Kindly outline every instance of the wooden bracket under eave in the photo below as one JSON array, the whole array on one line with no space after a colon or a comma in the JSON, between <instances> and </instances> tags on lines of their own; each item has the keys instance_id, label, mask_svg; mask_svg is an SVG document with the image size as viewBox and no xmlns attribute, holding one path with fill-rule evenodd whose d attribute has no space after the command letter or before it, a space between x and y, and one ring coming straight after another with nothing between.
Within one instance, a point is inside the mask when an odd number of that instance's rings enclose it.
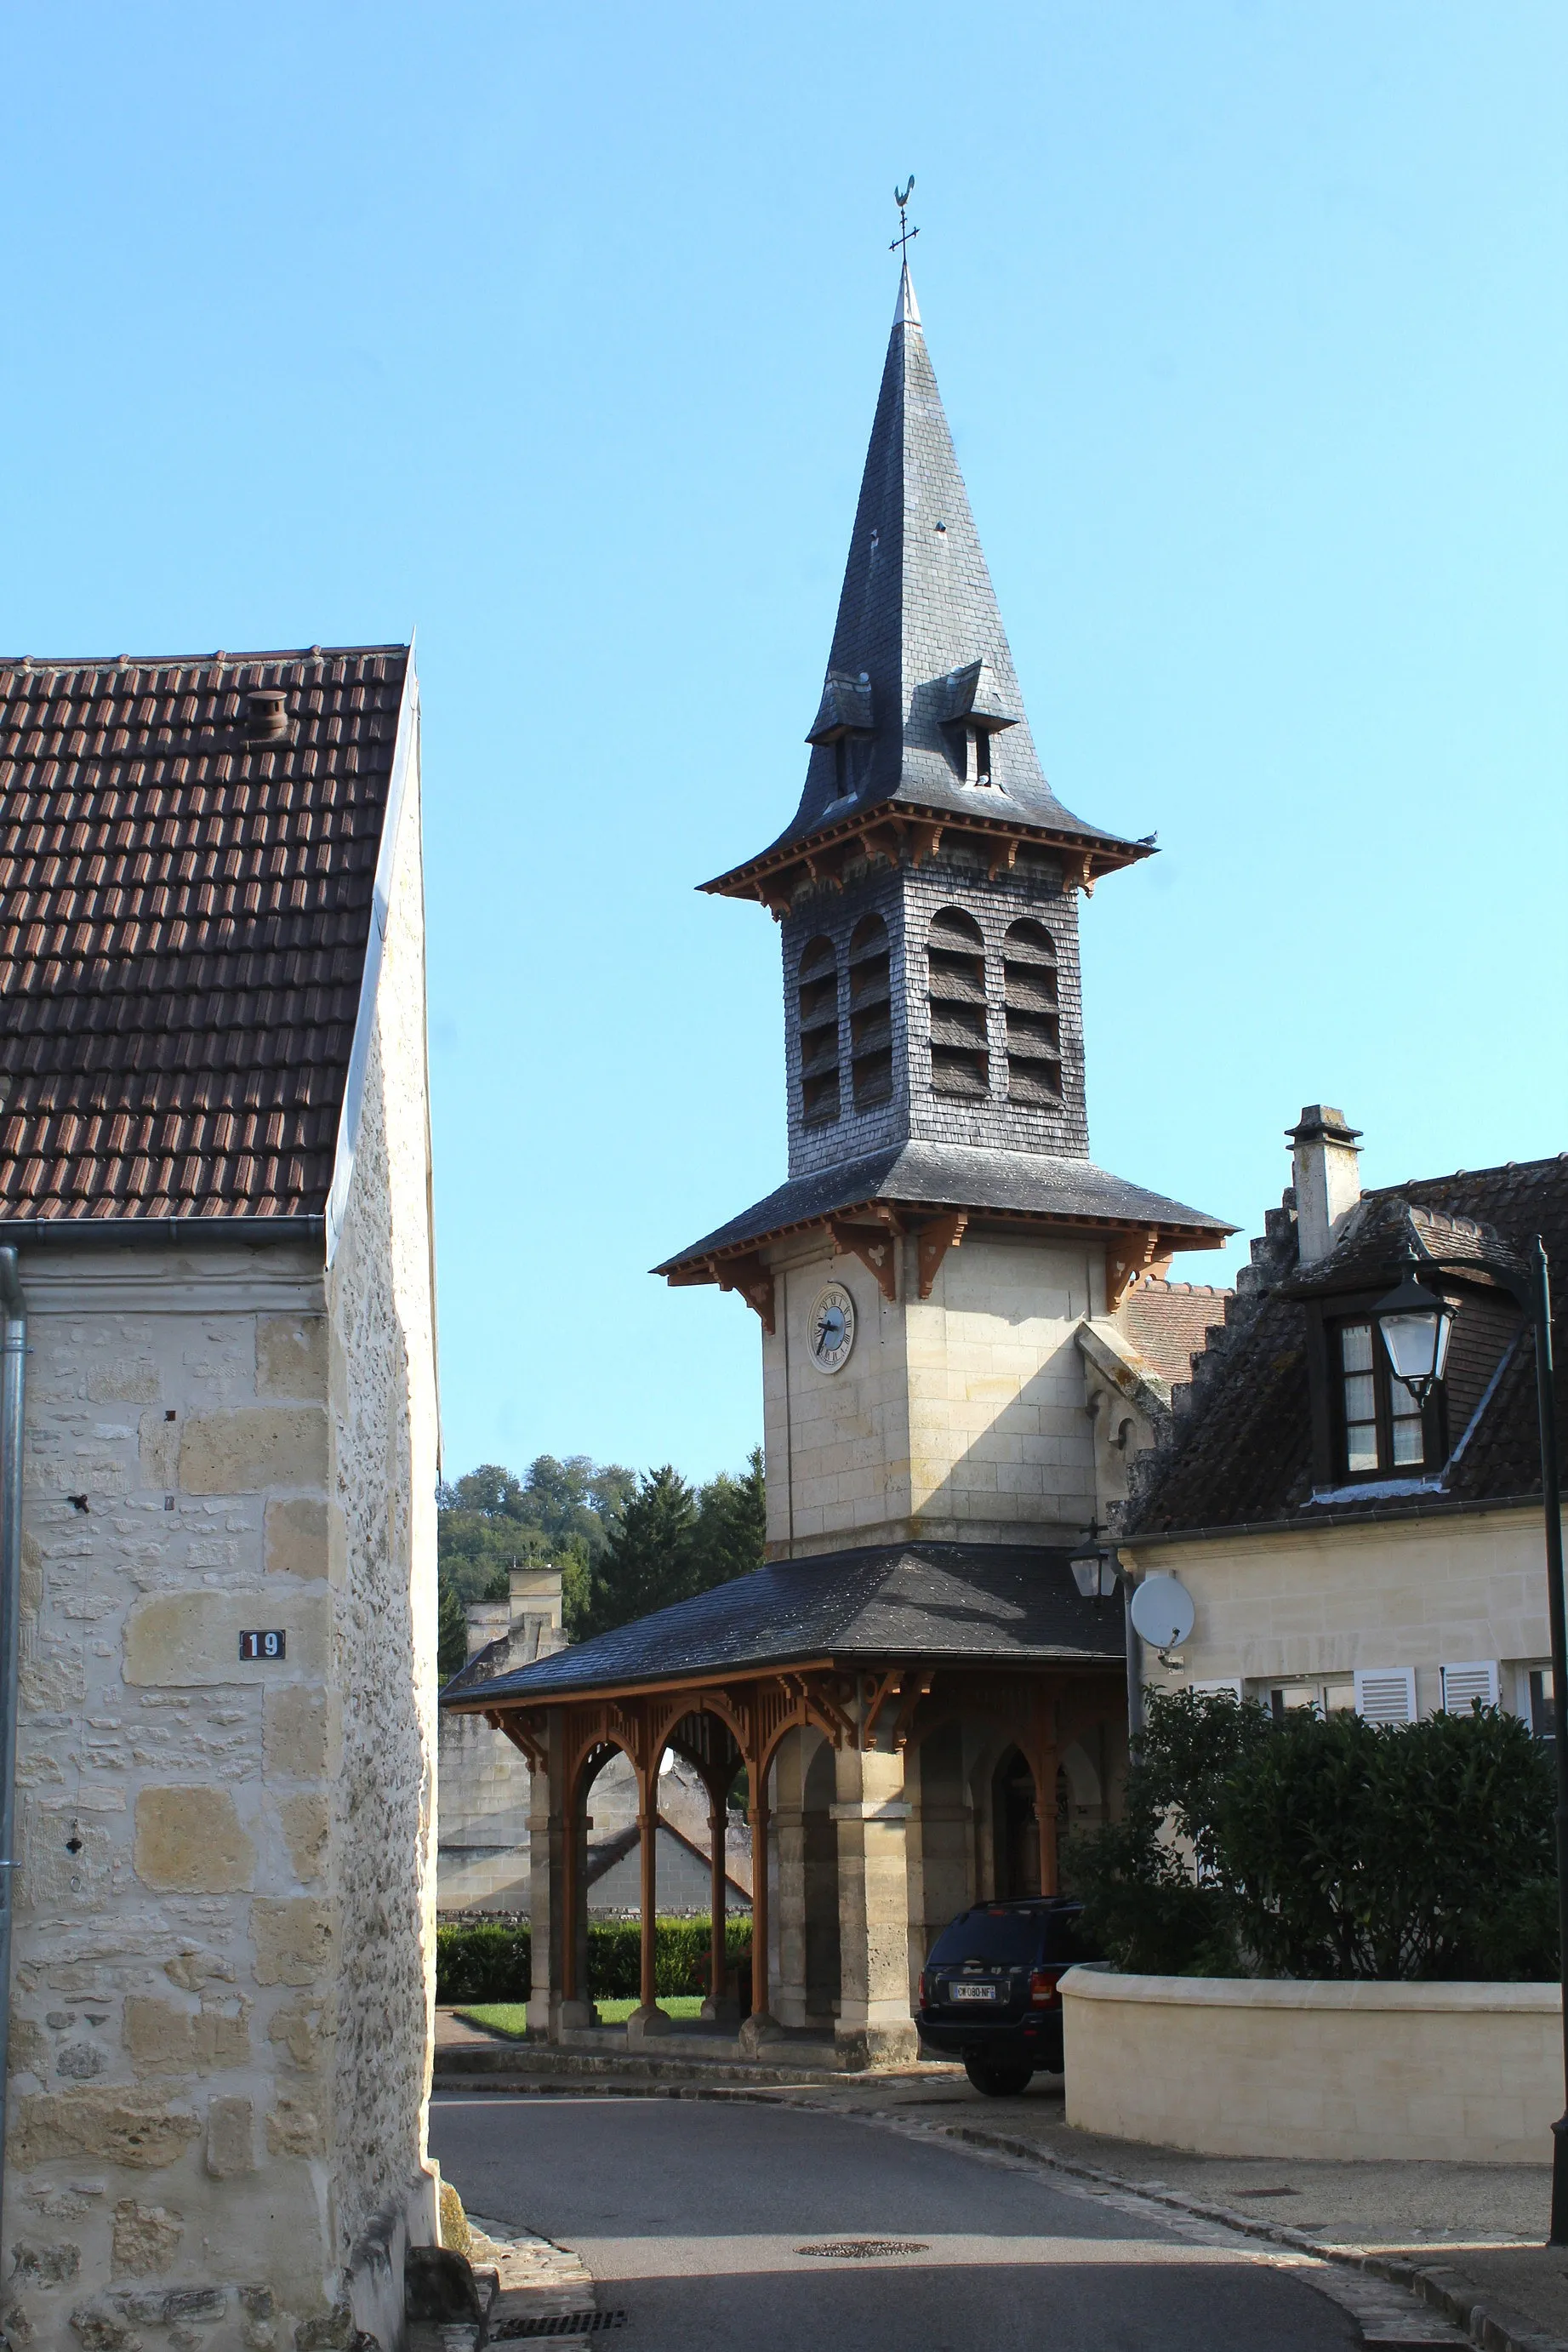
<instances>
[{"instance_id":1,"label":"wooden bracket under eave","mask_svg":"<svg viewBox=\"0 0 1568 2352\"><path fill-rule=\"evenodd\" d=\"M854 1255L873 1275L887 1301L894 1303L897 1292L897 1242L902 1227L890 1215L884 1223L857 1223L830 1217L829 1223L836 1253Z\"/></svg>"},{"instance_id":2,"label":"wooden bracket under eave","mask_svg":"<svg viewBox=\"0 0 1568 2352\"><path fill-rule=\"evenodd\" d=\"M959 1210L932 1220L921 1229L918 1237L919 1295L923 1300L930 1297L937 1272L948 1250L960 1244L969 1219L969 1211Z\"/></svg>"},{"instance_id":3,"label":"wooden bracket under eave","mask_svg":"<svg viewBox=\"0 0 1568 2352\"><path fill-rule=\"evenodd\" d=\"M988 878L994 881L1004 868L1009 874L1014 870L1020 844L1017 836L993 842L989 854L988 869Z\"/></svg>"},{"instance_id":4,"label":"wooden bracket under eave","mask_svg":"<svg viewBox=\"0 0 1568 2352\"><path fill-rule=\"evenodd\" d=\"M729 1259L709 1259L709 1272L722 1291L737 1291L758 1314L768 1335L775 1335L775 1281L773 1272L756 1253Z\"/></svg>"},{"instance_id":5,"label":"wooden bracket under eave","mask_svg":"<svg viewBox=\"0 0 1568 2352\"><path fill-rule=\"evenodd\" d=\"M1168 1247L1161 1254L1161 1234L1157 1228L1125 1235L1106 1245L1106 1287L1108 1314L1116 1314L1138 1275L1162 1275L1168 1268L1173 1253Z\"/></svg>"},{"instance_id":6,"label":"wooden bracket under eave","mask_svg":"<svg viewBox=\"0 0 1568 2352\"><path fill-rule=\"evenodd\" d=\"M934 859L937 855L945 829L943 822L927 822L910 823L911 863L916 867L927 858Z\"/></svg>"}]
</instances>

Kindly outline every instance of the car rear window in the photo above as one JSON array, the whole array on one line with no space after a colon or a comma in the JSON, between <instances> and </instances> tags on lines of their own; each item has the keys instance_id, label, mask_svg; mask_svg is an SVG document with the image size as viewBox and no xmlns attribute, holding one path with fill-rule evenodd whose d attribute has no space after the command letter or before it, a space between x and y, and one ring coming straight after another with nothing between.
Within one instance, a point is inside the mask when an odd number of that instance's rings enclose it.
<instances>
[{"instance_id":1,"label":"car rear window","mask_svg":"<svg viewBox=\"0 0 1568 2352\"><path fill-rule=\"evenodd\" d=\"M1084 1929L1081 1912L1075 1909L1046 1914L1043 1959L1048 1964L1096 1960L1103 1957Z\"/></svg>"},{"instance_id":2,"label":"car rear window","mask_svg":"<svg viewBox=\"0 0 1568 2352\"><path fill-rule=\"evenodd\" d=\"M946 1929L931 1953L929 1965L977 1960L999 1965L1030 1965L1040 1952L1042 1918L1038 1913L981 1907L970 1911Z\"/></svg>"}]
</instances>

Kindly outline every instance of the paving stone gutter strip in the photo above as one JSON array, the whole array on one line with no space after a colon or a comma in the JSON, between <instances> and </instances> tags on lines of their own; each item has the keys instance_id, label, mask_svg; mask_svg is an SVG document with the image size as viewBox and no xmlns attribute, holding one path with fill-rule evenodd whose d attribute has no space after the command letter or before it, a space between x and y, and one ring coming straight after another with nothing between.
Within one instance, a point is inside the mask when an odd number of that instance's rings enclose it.
<instances>
[{"instance_id":1,"label":"paving stone gutter strip","mask_svg":"<svg viewBox=\"0 0 1568 2352\"><path fill-rule=\"evenodd\" d=\"M1568 2339L1538 2328L1529 2315L1494 2295L1485 2294L1451 2266L1326 2244L1305 2231L1152 2184L1143 2184L1091 2163L1080 2162L1002 2131L969 2124L932 2122L917 2126L924 2136L942 2137L1080 2179L1119 2195L1143 2200L1343 2270L1358 2271L1407 2294L1459 2331L1481 2352L1568 2352ZM844 2110L804 2082L630 2080L611 2062L604 2073L622 2079L607 2081L594 2067L591 2084L597 2095L795 2105L904 2132L911 2128L881 2111ZM478 2090L499 2095L571 2095L589 2087L581 2073L479 2077L465 2073L435 2086L471 2094ZM855 2087L869 2087L878 2077L862 2076Z\"/></svg>"},{"instance_id":2,"label":"paving stone gutter strip","mask_svg":"<svg viewBox=\"0 0 1568 2352\"><path fill-rule=\"evenodd\" d=\"M1484 2301L1471 2283L1451 2267L1325 2245L1308 2233L1285 2224L1267 2222L1231 2209L1132 2181L1099 2167L1077 2163L1006 2134L974 2126L931 2124L925 2127L931 2132L1024 2159L1218 2223L1243 2234L1349 2268L1358 2268L1412 2294L1463 2331L1482 2352L1568 2352L1564 2338L1537 2329L1528 2315L1498 2300Z\"/></svg>"}]
</instances>

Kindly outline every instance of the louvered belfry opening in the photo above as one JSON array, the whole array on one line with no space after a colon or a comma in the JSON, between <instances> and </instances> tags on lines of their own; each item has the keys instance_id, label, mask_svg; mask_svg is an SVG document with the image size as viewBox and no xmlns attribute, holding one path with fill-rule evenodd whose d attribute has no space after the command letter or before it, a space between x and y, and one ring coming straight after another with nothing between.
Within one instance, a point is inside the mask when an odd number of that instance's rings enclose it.
<instances>
[{"instance_id":1,"label":"louvered belfry opening","mask_svg":"<svg viewBox=\"0 0 1568 2352\"><path fill-rule=\"evenodd\" d=\"M971 1098L986 1098L989 1090L984 950L981 931L973 918L956 908L941 909L931 920L927 947L931 1080L933 1093Z\"/></svg>"},{"instance_id":2,"label":"louvered belfry opening","mask_svg":"<svg viewBox=\"0 0 1568 2352\"><path fill-rule=\"evenodd\" d=\"M1003 940L1003 968L1009 1098L1016 1102L1055 1106L1061 1098L1061 1071L1056 946L1048 930L1039 922L1022 919L1010 927Z\"/></svg>"},{"instance_id":3,"label":"louvered belfry opening","mask_svg":"<svg viewBox=\"0 0 1568 2352\"><path fill-rule=\"evenodd\" d=\"M849 968L853 1105L859 1110L890 1103L894 1093L889 939L885 925L880 914L868 914L857 926L850 941Z\"/></svg>"},{"instance_id":4,"label":"louvered belfry opening","mask_svg":"<svg viewBox=\"0 0 1568 2352\"><path fill-rule=\"evenodd\" d=\"M799 968L799 993L802 1117L806 1126L821 1126L837 1121L841 1110L839 1050L839 971L836 953L831 940L819 936L806 945Z\"/></svg>"}]
</instances>

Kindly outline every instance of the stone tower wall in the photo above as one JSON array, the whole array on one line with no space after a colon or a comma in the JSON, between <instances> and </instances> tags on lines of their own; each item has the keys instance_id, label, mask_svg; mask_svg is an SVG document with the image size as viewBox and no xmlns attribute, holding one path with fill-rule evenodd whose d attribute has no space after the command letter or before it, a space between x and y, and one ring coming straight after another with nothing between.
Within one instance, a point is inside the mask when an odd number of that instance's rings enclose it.
<instances>
[{"instance_id":1,"label":"stone tower wall","mask_svg":"<svg viewBox=\"0 0 1568 2352\"><path fill-rule=\"evenodd\" d=\"M1060 861L1040 852L1020 850L1014 870L989 876L985 861L961 848L915 866L895 867L877 859L852 870L841 889L824 885L800 894L781 926L790 1177L800 1177L912 1139L1082 1158L1088 1155L1077 896L1061 886ZM990 1086L988 1098L973 1100L934 1093L931 1084L925 945L933 916L955 906L976 919L984 938ZM1045 926L1056 945L1062 1097L1059 1108L1024 1104L1008 1098L1002 943L1008 927L1025 915ZM852 1099L848 948L854 928L872 911L881 916L888 929L892 970L893 1097L885 1106L857 1111ZM809 1127L802 1118L800 971L803 951L820 937L833 942L840 969L840 1114L836 1120Z\"/></svg>"}]
</instances>

